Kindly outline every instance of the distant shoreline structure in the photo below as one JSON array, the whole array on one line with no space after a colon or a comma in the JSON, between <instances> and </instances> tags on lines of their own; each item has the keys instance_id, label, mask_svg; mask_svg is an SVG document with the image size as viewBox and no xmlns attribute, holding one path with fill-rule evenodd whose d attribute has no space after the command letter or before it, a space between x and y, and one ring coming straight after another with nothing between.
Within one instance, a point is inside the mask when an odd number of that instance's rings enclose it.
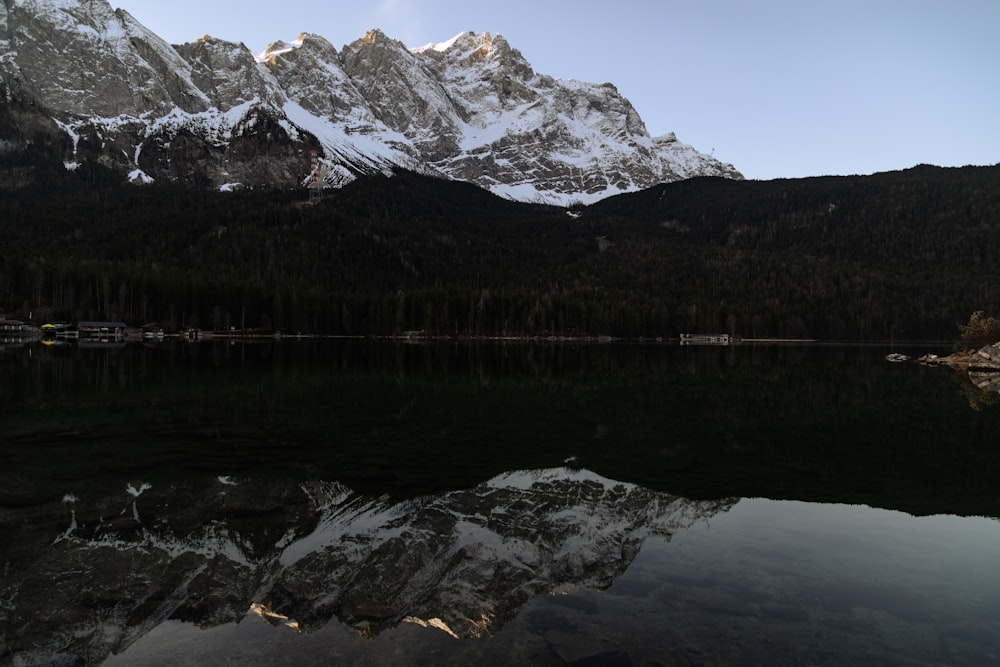
<instances>
[{"instance_id":1,"label":"distant shoreline structure","mask_svg":"<svg viewBox=\"0 0 1000 667\"><path fill-rule=\"evenodd\" d=\"M681 345L729 345L737 340L732 337L728 334L700 334L682 333L679 337Z\"/></svg>"},{"instance_id":2,"label":"distant shoreline structure","mask_svg":"<svg viewBox=\"0 0 1000 667\"><path fill-rule=\"evenodd\" d=\"M479 343L632 344L678 344L684 346L791 345L826 344L841 345L874 345L885 344L944 345L954 343L947 340L828 340L808 338L785 338L775 337L749 338L728 334L698 334L684 333L677 336L658 336L622 337L606 335L572 335L549 333L533 335L449 333L445 334L416 330L393 334L333 334L232 328L227 330L202 329L188 326L176 331L166 331L156 322L134 327L121 322L46 323L40 326L29 320L0 317L0 348L19 347L36 342L46 346L76 344L82 347L120 347L127 343L152 344L171 341L192 343L217 341L244 342L311 340L357 340L394 341L412 344L422 344L438 342Z\"/></svg>"}]
</instances>

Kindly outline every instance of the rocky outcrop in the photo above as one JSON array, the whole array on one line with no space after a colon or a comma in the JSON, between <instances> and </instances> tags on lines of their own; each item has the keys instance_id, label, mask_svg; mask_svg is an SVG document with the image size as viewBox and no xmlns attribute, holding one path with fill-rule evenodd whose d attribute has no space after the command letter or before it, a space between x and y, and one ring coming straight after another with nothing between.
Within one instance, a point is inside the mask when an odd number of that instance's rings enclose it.
<instances>
[{"instance_id":1,"label":"rocky outcrop","mask_svg":"<svg viewBox=\"0 0 1000 667\"><path fill-rule=\"evenodd\" d=\"M989 395L1000 392L1000 342L992 345L985 346L974 352L963 352L942 357L931 354L922 356L916 360L925 365L945 365L966 373L969 380L975 388ZM970 397L970 401L975 407L981 403L980 399Z\"/></svg>"},{"instance_id":2,"label":"rocky outcrop","mask_svg":"<svg viewBox=\"0 0 1000 667\"><path fill-rule=\"evenodd\" d=\"M265 104L272 108L280 108L286 99L282 91L266 78L266 73L256 66L256 60L245 45L216 39L207 35L194 42L175 47L176 51L190 66L190 77L193 84L208 97L213 108L225 112L242 105L256 103Z\"/></svg>"},{"instance_id":3,"label":"rocky outcrop","mask_svg":"<svg viewBox=\"0 0 1000 667\"><path fill-rule=\"evenodd\" d=\"M987 345L975 351L958 352L954 354L942 357L934 354L922 355L917 361L926 365L945 365L962 370L987 373L1000 372L1000 342L992 345ZM888 355L892 357L897 355Z\"/></svg>"},{"instance_id":4,"label":"rocky outcrop","mask_svg":"<svg viewBox=\"0 0 1000 667\"><path fill-rule=\"evenodd\" d=\"M988 345L978 350L969 358L967 366L970 381L980 390L989 393L1000 393L1000 343Z\"/></svg>"},{"instance_id":5,"label":"rocky outcrop","mask_svg":"<svg viewBox=\"0 0 1000 667\"><path fill-rule=\"evenodd\" d=\"M189 78L190 67L171 46L143 27L124 10L115 10L105 1L5 0L0 5L0 23L6 48L3 60L4 77L14 93L50 110L60 118L138 116L145 113L161 114L176 106L190 112L204 111L211 105Z\"/></svg>"},{"instance_id":6,"label":"rocky outcrop","mask_svg":"<svg viewBox=\"0 0 1000 667\"><path fill-rule=\"evenodd\" d=\"M4 0L1 21L9 50L0 65L11 99L30 103L36 115L48 114L69 140L62 158L69 169L87 161L107 166L140 183L152 180L174 181L197 187L218 187L235 181L249 185L290 186L301 183L305 153L316 141L289 123L279 109L285 98L278 87L272 85L244 46L207 38L175 49L121 10L113 10L105 0Z\"/></svg>"},{"instance_id":7,"label":"rocky outcrop","mask_svg":"<svg viewBox=\"0 0 1000 667\"><path fill-rule=\"evenodd\" d=\"M339 52L322 37L305 33L292 43L276 42L256 57L243 45L209 38L173 47L105 0L2 0L0 6L0 78L6 100L32 105L53 121L70 140L63 159L70 169L86 161L107 165L138 181L165 180L206 187L255 186L300 187L309 176L309 148L321 150L330 185L341 185L361 173L389 173L397 167L468 181L510 198L560 203L589 202L614 194L702 174L741 178L734 168L679 142L673 134L651 138L637 112L613 85L558 79L536 73L521 53L499 35L464 33L447 42L412 49L374 29Z\"/></svg>"},{"instance_id":8,"label":"rocky outcrop","mask_svg":"<svg viewBox=\"0 0 1000 667\"><path fill-rule=\"evenodd\" d=\"M389 129L406 136L417 152L431 162L459 151L457 139L461 134L464 113L453 101L443 83L412 53L400 42L384 35L381 31L374 30L344 48L342 58L344 70L367 102Z\"/></svg>"},{"instance_id":9,"label":"rocky outcrop","mask_svg":"<svg viewBox=\"0 0 1000 667\"><path fill-rule=\"evenodd\" d=\"M343 68L340 55L334 46L319 35L303 33L291 44L281 41L270 44L257 60L274 78L287 96L315 116L333 123L345 123L360 131L378 126L380 122L372 108Z\"/></svg>"}]
</instances>

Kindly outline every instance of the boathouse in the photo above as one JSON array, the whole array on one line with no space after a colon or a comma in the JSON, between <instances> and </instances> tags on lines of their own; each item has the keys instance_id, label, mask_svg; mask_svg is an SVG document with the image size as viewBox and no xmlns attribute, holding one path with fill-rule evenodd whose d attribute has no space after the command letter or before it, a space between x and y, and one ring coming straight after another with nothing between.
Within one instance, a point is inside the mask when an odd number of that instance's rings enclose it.
<instances>
[{"instance_id":1,"label":"boathouse","mask_svg":"<svg viewBox=\"0 0 1000 667\"><path fill-rule=\"evenodd\" d=\"M22 321L18 320L0 320L0 333L9 334L17 334L26 333L29 329L29 325Z\"/></svg>"},{"instance_id":2,"label":"boathouse","mask_svg":"<svg viewBox=\"0 0 1000 667\"><path fill-rule=\"evenodd\" d=\"M126 330L126 324L123 322L80 322L78 325L78 330L81 337L116 338L120 338L124 337Z\"/></svg>"}]
</instances>

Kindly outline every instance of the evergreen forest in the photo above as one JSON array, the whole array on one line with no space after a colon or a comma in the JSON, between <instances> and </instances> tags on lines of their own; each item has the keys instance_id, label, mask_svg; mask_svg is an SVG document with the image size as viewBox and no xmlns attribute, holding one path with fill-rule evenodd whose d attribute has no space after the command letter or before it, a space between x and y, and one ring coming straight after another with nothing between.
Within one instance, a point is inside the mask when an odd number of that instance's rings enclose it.
<instances>
[{"instance_id":1,"label":"evergreen forest","mask_svg":"<svg viewBox=\"0 0 1000 667\"><path fill-rule=\"evenodd\" d=\"M121 176L91 164L70 172L44 154L9 152L0 156L0 315L39 321L121 320L133 325L157 322L169 331L186 328L356 336L378 335L669 338L685 333L725 333L746 338L803 338L829 340L955 340L971 312L1000 313L1000 166L951 168L925 166L874 175L759 181L695 178L568 209L508 201L470 185L409 173L363 177L310 205L306 190L215 192L164 185L123 185Z\"/></svg>"}]
</instances>

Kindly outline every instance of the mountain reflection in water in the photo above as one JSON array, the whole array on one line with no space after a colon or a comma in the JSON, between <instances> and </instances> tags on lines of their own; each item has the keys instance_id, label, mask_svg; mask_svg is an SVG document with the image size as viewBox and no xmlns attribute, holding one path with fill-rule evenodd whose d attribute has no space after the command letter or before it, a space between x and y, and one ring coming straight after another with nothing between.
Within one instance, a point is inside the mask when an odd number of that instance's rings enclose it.
<instances>
[{"instance_id":1,"label":"mountain reflection in water","mask_svg":"<svg viewBox=\"0 0 1000 667\"><path fill-rule=\"evenodd\" d=\"M250 608L261 617L310 633L335 618L370 637L405 620L433 626L456 638L494 635L534 596L606 589L628 566L648 536L669 540L674 533L729 509L733 500L692 501L599 477L585 470L561 469L510 472L472 488L397 502L358 495L340 483L311 482L290 488L257 480L193 479L163 489L147 484L122 484L120 494L92 488L86 496L63 498L64 529L52 540L52 529L21 530L20 543L26 557L8 563L5 620L9 627L24 627L17 638L22 662L70 654L94 662L121 651L167 618L209 627L241 620Z\"/></svg>"},{"instance_id":2,"label":"mountain reflection in water","mask_svg":"<svg viewBox=\"0 0 1000 667\"><path fill-rule=\"evenodd\" d=\"M0 664L214 664L225 662L407 664L667 664L980 665L999 656L1000 583L990 557L1000 552L996 519L1000 514L1000 406L962 373L884 361L887 349L875 346L683 348L661 345L417 344L346 342L132 347L119 350L20 349L0 356Z\"/></svg>"}]
</instances>

